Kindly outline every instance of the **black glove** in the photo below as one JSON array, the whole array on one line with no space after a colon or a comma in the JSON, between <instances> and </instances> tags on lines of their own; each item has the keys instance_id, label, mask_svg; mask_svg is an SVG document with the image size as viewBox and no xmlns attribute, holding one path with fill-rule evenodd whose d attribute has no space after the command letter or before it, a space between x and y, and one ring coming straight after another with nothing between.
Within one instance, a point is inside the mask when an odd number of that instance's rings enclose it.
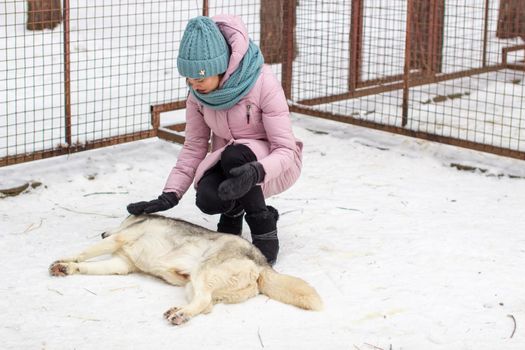
<instances>
[{"instance_id":1,"label":"black glove","mask_svg":"<svg viewBox=\"0 0 525 350\"><path fill-rule=\"evenodd\" d=\"M263 166L258 162L254 161L232 169L229 171L232 177L227 179L220 184L218 188L218 196L223 200L234 200L242 197L252 189L255 185L263 180L265 176L265 172Z\"/></svg>"},{"instance_id":2,"label":"black glove","mask_svg":"<svg viewBox=\"0 0 525 350\"><path fill-rule=\"evenodd\" d=\"M148 214L160 211L168 210L178 204L179 200L174 192L163 192L157 199L149 201L143 201L129 204L127 207L128 212L133 215Z\"/></svg>"}]
</instances>

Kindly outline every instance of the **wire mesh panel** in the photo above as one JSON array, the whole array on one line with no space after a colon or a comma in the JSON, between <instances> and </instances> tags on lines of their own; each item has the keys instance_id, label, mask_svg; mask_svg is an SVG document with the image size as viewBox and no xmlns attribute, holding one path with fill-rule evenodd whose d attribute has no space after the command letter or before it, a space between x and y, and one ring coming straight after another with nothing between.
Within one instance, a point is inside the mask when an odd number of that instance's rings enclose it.
<instances>
[{"instance_id":1,"label":"wire mesh panel","mask_svg":"<svg viewBox=\"0 0 525 350\"><path fill-rule=\"evenodd\" d=\"M510 69L503 65L503 49L523 44L519 37L503 39L497 37L499 1L446 1L444 21L444 29L442 59L442 72L456 78L437 83L412 88L410 92L410 109L407 126L412 129L490 146L525 152L525 108L523 104L525 95L525 69ZM514 62L523 64L524 52L522 49L520 58L514 57ZM465 74L473 70L477 74Z\"/></svg>"},{"instance_id":2,"label":"wire mesh panel","mask_svg":"<svg viewBox=\"0 0 525 350\"><path fill-rule=\"evenodd\" d=\"M78 2L71 9L71 29L70 33L71 51L71 67L72 139L80 143L111 137L117 137L151 129L150 106L174 101L186 97L186 84L178 75L176 68L176 60L179 40L187 18L198 15L199 11L194 2L176 2L163 0L144 2L130 0L126 1L110 2L98 0L89 2Z\"/></svg>"},{"instance_id":3,"label":"wire mesh panel","mask_svg":"<svg viewBox=\"0 0 525 350\"><path fill-rule=\"evenodd\" d=\"M398 81L403 74L404 64L405 41L404 38L406 30L406 0L391 0L386 7L385 2L380 0L369 1L363 2L361 15L362 17L362 33L361 42L358 43L361 47L360 73L358 77L358 82L371 81L386 80L390 77L395 77Z\"/></svg>"},{"instance_id":4,"label":"wire mesh panel","mask_svg":"<svg viewBox=\"0 0 525 350\"><path fill-rule=\"evenodd\" d=\"M497 153L525 159L525 44L525 2L521 0L450 0L367 1L361 0L337 1L303 1L299 2L295 13L297 25L296 37L299 54L293 63L292 94L292 108L297 111L347 122Z\"/></svg>"},{"instance_id":5,"label":"wire mesh panel","mask_svg":"<svg viewBox=\"0 0 525 350\"><path fill-rule=\"evenodd\" d=\"M194 1L175 2L166 0L144 2L132 0L118 1L63 2L51 0L7 1L1 6L0 47L3 58L0 63L0 165L4 165L153 136L150 106L185 99L187 91L185 83L175 70L178 44L188 18L199 15L202 11ZM53 14L59 13L58 21L51 26L47 25L47 16L54 5Z\"/></svg>"},{"instance_id":6,"label":"wire mesh panel","mask_svg":"<svg viewBox=\"0 0 525 350\"><path fill-rule=\"evenodd\" d=\"M296 39L298 54L293 64L292 96L294 100L310 99L342 93L348 91L349 63L350 3L343 1L327 1L301 0L296 9Z\"/></svg>"},{"instance_id":7,"label":"wire mesh panel","mask_svg":"<svg viewBox=\"0 0 525 350\"><path fill-rule=\"evenodd\" d=\"M25 154L42 150L60 147L64 139L63 76L63 37L60 30L51 30L31 31L26 28L26 14L28 10L28 3L24 1L5 0L0 6L0 143L0 160L8 155Z\"/></svg>"}]
</instances>

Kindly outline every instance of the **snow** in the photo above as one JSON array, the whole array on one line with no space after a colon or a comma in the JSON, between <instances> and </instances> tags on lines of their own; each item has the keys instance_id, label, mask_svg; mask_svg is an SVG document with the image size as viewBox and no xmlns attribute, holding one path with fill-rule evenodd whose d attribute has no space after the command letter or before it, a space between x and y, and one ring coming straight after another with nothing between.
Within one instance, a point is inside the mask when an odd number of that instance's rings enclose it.
<instances>
[{"instance_id":1,"label":"snow","mask_svg":"<svg viewBox=\"0 0 525 350\"><path fill-rule=\"evenodd\" d=\"M50 263L96 242L106 228L113 227L126 217L125 207L129 202L154 198L160 192L182 146L154 139L0 168L0 189L30 181L40 181L43 185L17 196L0 199L0 326L1 349L197 349L396 349L524 349L525 301L522 272L525 260L524 216L525 172L524 162L295 114L293 118L295 135L305 142L303 174L294 187L267 201L280 210L279 235L282 249L275 269L305 279L318 290L326 305L322 312L305 311L259 296L237 305L217 305L211 314L198 316L179 328L168 324L161 315L170 307L185 304L184 290L147 275L50 277L47 270ZM218 217L202 214L194 205L194 192L192 188L177 207L165 213L214 229ZM453 163L483 169L471 172L449 166ZM244 236L250 237L246 226Z\"/></svg>"},{"instance_id":2,"label":"snow","mask_svg":"<svg viewBox=\"0 0 525 350\"><path fill-rule=\"evenodd\" d=\"M192 349L355 349L359 350L444 349L525 349L525 301L522 269L525 261L524 214L525 162L294 114L294 132L305 142L303 175L292 189L268 201L282 212L279 227L281 250L276 270L306 279L324 298L325 310L311 313L260 296L238 305L217 305L211 314L198 316L182 327L170 326L161 316L168 308L186 303L183 290L146 275L49 277L48 264L98 241L100 233L119 224L126 216L127 203L157 197L182 146L154 139L0 168L0 190L36 180L44 184L14 197L0 198L0 328L1 349L161 349L182 347ZM73 137L76 143L150 128L150 103L171 102L187 94L184 82L174 72L173 58L178 45L170 36L180 36L185 22L179 20L199 14L194 2L160 2L163 13L150 13L149 5L97 0L88 6L72 7ZM10 1L0 11L7 21L0 31L6 59L0 62L0 74L5 86L0 93L0 157L56 147L64 142L62 47L62 30L27 33L24 28L25 3ZM520 111L525 91L522 72L505 70L412 89L408 128L519 150L525 147ZM295 60L294 100L346 91L348 62L348 6L336 2L321 4L300 2L297 32L303 54ZM370 31L365 31L364 61L368 63L367 78L399 73L402 60L395 34L404 33L404 10L397 16L402 0L387 8L377 1L367 5ZM475 66L480 57L478 24L482 7L472 16L473 6L446 6L467 22L446 22L452 29L444 42L444 72ZM399 125L399 91L316 106L324 110L391 125ZM214 229L218 217L203 215L194 205L194 190L190 190L177 207L165 213ZM252 37L258 41L258 1L234 8L245 19ZM488 63L498 62L502 47L523 42L489 38ZM427 104L434 96L460 93L465 98ZM494 32L498 1L490 5L490 33ZM163 116L162 126L181 118L179 112ZM378 10L394 21L379 25ZM138 97L147 104L130 104L128 97ZM210 13L230 6L227 0ZM107 26L110 15L119 18ZM476 171L458 171L463 165ZM444 20L454 21L449 11ZM149 16L136 16L147 9ZM43 64L46 56L54 64ZM343 74L333 75L338 66ZM311 38L313 26L318 35Z\"/></svg>"}]
</instances>

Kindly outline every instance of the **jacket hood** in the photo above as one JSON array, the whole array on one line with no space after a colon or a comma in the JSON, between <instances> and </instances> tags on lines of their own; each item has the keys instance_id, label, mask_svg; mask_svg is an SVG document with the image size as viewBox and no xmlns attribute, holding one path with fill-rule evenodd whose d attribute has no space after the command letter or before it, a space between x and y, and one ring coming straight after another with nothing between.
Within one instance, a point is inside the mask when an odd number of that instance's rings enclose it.
<instances>
[{"instance_id":1,"label":"jacket hood","mask_svg":"<svg viewBox=\"0 0 525 350\"><path fill-rule=\"evenodd\" d=\"M230 47L231 52L227 69L220 83L220 87L225 83L232 74L238 67L248 49L250 40L247 29L241 18L235 15L220 14L211 18L215 21Z\"/></svg>"}]
</instances>

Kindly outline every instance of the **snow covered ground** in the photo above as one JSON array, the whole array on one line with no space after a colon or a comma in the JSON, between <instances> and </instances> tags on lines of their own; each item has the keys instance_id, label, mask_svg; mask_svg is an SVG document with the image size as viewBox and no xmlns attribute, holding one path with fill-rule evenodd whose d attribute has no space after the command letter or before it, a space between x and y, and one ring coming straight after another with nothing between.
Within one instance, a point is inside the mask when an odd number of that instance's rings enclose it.
<instances>
[{"instance_id":1,"label":"snow covered ground","mask_svg":"<svg viewBox=\"0 0 525 350\"><path fill-rule=\"evenodd\" d=\"M525 229L523 200L525 196L525 162L514 160L294 114L294 133L305 142L303 175L292 189L268 201L282 212L279 227L281 250L276 270L301 277L313 284L325 301L325 310L311 313L260 296L238 305L217 305L211 314L198 316L182 327L171 326L161 316L168 308L185 303L183 290L146 275L49 277L47 270L49 263L93 243L106 228L116 226L126 215L125 207L129 202L157 197L181 146L154 139L13 166L0 168L0 189L36 180L43 184L18 196L0 199L0 349L345 349L374 350L427 349L525 349L525 299L523 273L525 262ZM194 205L194 193L191 189L177 207L165 213L214 229L218 218L201 214ZM475 171L459 171L452 163L479 169Z\"/></svg>"}]
</instances>

